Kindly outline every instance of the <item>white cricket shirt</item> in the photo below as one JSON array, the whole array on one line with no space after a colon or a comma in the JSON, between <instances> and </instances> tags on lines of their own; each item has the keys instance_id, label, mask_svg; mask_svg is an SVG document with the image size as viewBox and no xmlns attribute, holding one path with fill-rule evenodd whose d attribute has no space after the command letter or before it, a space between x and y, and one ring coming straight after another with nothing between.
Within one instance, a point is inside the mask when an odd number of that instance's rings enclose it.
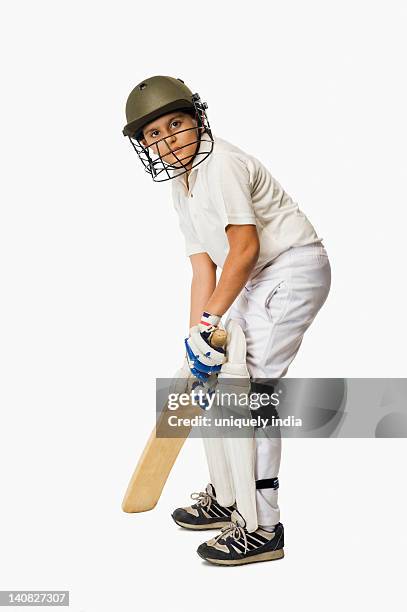
<instances>
[{"instance_id":1,"label":"white cricket shirt","mask_svg":"<svg viewBox=\"0 0 407 612\"><path fill-rule=\"evenodd\" d=\"M178 215L180 228L185 238L185 251L188 256L205 251L217 266L222 268L229 250L229 245L225 230L227 224L256 224L260 245L260 256L249 278L253 278L258 272L282 253L291 247L306 245L322 241L307 218L292 199L259 160L223 139L214 136L214 147L212 153L191 171L189 178L189 191L186 186L185 174L171 179L173 204ZM199 149L200 153L210 150L210 142L202 140ZM205 133L203 138L209 139Z\"/></svg>"}]
</instances>

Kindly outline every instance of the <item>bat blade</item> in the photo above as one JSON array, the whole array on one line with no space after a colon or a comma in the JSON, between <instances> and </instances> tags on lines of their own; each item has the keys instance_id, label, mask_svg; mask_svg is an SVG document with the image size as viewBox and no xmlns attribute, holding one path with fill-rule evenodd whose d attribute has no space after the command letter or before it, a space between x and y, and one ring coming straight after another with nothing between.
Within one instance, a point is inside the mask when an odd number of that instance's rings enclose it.
<instances>
[{"instance_id":1,"label":"bat blade","mask_svg":"<svg viewBox=\"0 0 407 612\"><path fill-rule=\"evenodd\" d=\"M153 430L140 458L130 481L122 503L123 512L134 513L149 511L156 506L168 477L182 447L191 430L190 426L177 427L177 437L167 438L156 436L156 428ZM170 411L166 405L159 421L165 420Z\"/></svg>"},{"instance_id":2,"label":"bat blade","mask_svg":"<svg viewBox=\"0 0 407 612\"><path fill-rule=\"evenodd\" d=\"M148 511L154 508L160 498L163 489L173 466L183 445L191 430L189 425L177 426L177 437L163 437L162 433L168 425L167 420L169 414L174 415L174 411L170 411L166 404L138 462L128 486L122 504L122 510L127 513L136 513ZM177 416L184 418L191 418L202 413L201 409L194 405L190 404L177 409ZM211 346L220 347L225 345L227 338L225 330L219 329L212 333L210 340ZM156 434L158 429L161 433L159 438Z\"/></svg>"}]
</instances>

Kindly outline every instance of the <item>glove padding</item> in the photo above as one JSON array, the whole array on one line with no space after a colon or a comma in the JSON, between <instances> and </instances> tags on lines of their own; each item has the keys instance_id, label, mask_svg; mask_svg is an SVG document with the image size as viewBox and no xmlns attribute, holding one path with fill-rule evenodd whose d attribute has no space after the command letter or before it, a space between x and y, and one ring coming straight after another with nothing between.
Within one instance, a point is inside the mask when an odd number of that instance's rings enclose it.
<instances>
[{"instance_id":1,"label":"glove padding","mask_svg":"<svg viewBox=\"0 0 407 612\"><path fill-rule=\"evenodd\" d=\"M190 329L190 337L185 339L186 354L191 373L199 379L204 381L208 379L211 374L218 373L221 369L222 364L226 362L226 353L224 348L214 348L209 343L208 330L200 331L198 324Z\"/></svg>"}]
</instances>

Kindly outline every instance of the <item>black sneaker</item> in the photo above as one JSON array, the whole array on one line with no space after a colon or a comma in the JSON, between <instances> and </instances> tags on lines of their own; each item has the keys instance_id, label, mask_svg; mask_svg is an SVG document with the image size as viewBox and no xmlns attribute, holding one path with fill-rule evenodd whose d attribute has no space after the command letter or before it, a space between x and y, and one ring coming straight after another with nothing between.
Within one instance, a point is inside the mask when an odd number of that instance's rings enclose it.
<instances>
[{"instance_id":1,"label":"black sneaker","mask_svg":"<svg viewBox=\"0 0 407 612\"><path fill-rule=\"evenodd\" d=\"M238 511L234 509L229 525L222 529L221 533L214 538L200 545L197 550L198 555L208 562L219 565L226 565L231 566L278 559L284 557L284 528L281 522L274 526L274 531L270 532L260 528L253 532L249 533L245 528L245 521Z\"/></svg>"},{"instance_id":2,"label":"black sneaker","mask_svg":"<svg viewBox=\"0 0 407 612\"><path fill-rule=\"evenodd\" d=\"M221 506L216 500L216 495L215 490L212 484L208 484L206 488L205 492L193 493L190 497L197 502L191 506L182 508L178 508L172 513L172 517L178 526L195 530L216 529L224 527L230 523L232 513L236 506L227 507Z\"/></svg>"}]
</instances>

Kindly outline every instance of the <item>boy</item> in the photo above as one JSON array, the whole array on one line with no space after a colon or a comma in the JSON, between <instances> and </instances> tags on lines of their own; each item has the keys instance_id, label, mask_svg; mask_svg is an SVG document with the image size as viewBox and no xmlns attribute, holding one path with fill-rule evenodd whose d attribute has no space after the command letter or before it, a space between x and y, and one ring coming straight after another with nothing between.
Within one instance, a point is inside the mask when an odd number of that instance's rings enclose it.
<instances>
[{"instance_id":1,"label":"boy","mask_svg":"<svg viewBox=\"0 0 407 612\"><path fill-rule=\"evenodd\" d=\"M124 129L146 170L156 182L171 180L173 201L185 241L185 250L192 266L190 321L190 336L186 341L186 368L203 381L213 372L218 372L225 360L223 352L209 351L207 358L200 357L211 333L219 324L222 316L230 308L228 319L236 320L244 331L247 345L247 367L252 379L277 379L285 375L301 344L304 333L325 301L330 290L331 276L329 260L321 239L305 215L259 160L224 140L213 135L205 111L208 106L179 79L156 75L138 84L129 95L126 106L127 124ZM267 437L261 429L256 431L255 455L256 502L258 529L249 534L236 506L224 507L218 503L213 485L209 484L205 491L193 496L196 502L193 506L175 509L172 517L180 526L192 529L223 527L220 535L197 548L201 557L215 564L236 565L283 557L284 530L278 504L278 476L281 454L281 437ZM223 268L216 285L216 268Z\"/></svg>"}]
</instances>

